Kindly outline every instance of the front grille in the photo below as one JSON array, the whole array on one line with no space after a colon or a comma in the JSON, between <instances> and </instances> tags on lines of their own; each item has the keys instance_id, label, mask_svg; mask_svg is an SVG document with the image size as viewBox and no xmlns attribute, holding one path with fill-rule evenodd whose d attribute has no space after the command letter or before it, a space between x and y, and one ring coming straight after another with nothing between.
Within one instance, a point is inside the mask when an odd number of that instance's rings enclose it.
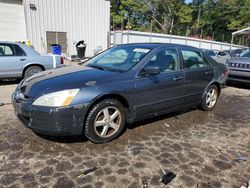
<instances>
[{"instance_id":1,"label":"front grille","mask_svg":"<svg viewBox=\"0 0 250 188\"><path fill-rule=\"evenodd\" d=\"M250 64L242 63L237 63L229 62L228 65L229 63L229 67L241 69L249 69L250 71Z\"/></svg>"}]
</instances>

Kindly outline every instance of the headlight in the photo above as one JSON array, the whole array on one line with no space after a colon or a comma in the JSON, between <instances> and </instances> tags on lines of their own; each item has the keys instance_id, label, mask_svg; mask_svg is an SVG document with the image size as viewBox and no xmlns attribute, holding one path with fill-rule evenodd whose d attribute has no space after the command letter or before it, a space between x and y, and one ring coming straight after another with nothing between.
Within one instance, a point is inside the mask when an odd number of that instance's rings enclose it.
<instances>
[{"instance_id":1,"label":"headlight","mask_svg":"<svg viewBox=\"0 0 250 188\"><path fill-rule=\"evenodd\" d=\"M72 89L68 90L65 90L57 92L47 94L40 97L33 102L33 105L38 106L58 107L65 106L69 105L72 101L76 95L79 91L79 89Z\"/></svg>"}]
</instances>

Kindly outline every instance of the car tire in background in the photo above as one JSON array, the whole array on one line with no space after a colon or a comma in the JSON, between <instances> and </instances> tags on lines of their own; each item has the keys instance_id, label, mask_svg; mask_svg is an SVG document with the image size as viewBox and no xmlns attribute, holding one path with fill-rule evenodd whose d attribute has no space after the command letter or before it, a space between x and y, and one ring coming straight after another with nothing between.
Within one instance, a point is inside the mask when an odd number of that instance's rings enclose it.
<instances>
[{"instance_id":1,"label":"car tire in background","mask_svg":"<svg viewBox=\"0 0 250 188\"><path fill-rule=\"evenodd\" d=\"M207 88L207 89L205 94L200 105L199 104L200 109L204 110L205 111L209 111L213 109L216 105L218 100L219 95L219 91L217 86L213 84L211 85Z\"/></svg>"},{"instance_id":2,"label":"car tire in background","mask_svg":"<svg viewBox=\"0 0 250 188\"><path fill-rule=\"evenodd\" d=\"M41 67L37 66L31 66L25 70L24 74L24 78L27 78L33 75L43 71Z\"/></svg>"},{"instance_id":3,"label":"car tire in background","mask_svg":"<svg viewBox=\"0 0 250 188\"><path fill-rule=\"evenodd\" d=\"M90 111L87 116L84 129L84 133L88 139L94 143L103 143L108 142L118 137L122 132L124 128L126 115L125 114L125 109L124 107L118 100L114 99L106 99L96 104Z\"/></svg>"}]
</instances>

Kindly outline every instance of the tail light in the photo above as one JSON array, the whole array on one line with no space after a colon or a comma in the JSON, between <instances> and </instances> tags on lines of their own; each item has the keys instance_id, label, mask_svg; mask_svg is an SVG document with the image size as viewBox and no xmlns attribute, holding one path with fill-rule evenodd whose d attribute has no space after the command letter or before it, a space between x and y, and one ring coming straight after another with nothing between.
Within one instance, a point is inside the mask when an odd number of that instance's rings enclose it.
<instances>
[{"instance_id":1,"label":"tail light","mask_svg":"<svg viewBox=\"0 0 250 188\"><path fill-rule=\"evenodd\" d=\"M60 57L60 64L64 64L64 58L62 57Z\"/></svg>"},{"instance_id":2,"label":"tail light","mask_svg":"<svg viewBox=\"0 0 250 188\"><path fill-rule=\"evenodd\" d=\"M224 76L228 76L229 72L229 69L227 67L224 72Z\"/></svg>"}]
</instances>

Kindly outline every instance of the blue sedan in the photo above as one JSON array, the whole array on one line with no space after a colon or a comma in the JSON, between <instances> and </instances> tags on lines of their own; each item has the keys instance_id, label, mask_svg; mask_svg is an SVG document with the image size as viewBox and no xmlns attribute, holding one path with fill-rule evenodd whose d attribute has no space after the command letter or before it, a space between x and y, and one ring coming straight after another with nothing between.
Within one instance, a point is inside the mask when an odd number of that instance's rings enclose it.
<instances>
[{"instance_id":1,"label":"blue sedan","mask_svg":"<svg viewBox=\"0 0 250 188\"><path fill-rule=\"evenodd\" d=\"M16 114L24 124L27 127L40 134L53 135L79 135L84 134L90 140L95 143L102 143L110 141L116 138L121 134L127 123L133 122L167 113L191 106L198 106L204 110L212 110L216 104L223 85L227 78L228 69L224 65L218 63L204 53L199 49L190 46L171 44L144 43L140 44L129 44L119 45L109 49L91 59L83 65L66 67L61 69L52 70L37 74L22 81L18 86L12 97L14 107Z\"/></svg>"}]
</instances>

